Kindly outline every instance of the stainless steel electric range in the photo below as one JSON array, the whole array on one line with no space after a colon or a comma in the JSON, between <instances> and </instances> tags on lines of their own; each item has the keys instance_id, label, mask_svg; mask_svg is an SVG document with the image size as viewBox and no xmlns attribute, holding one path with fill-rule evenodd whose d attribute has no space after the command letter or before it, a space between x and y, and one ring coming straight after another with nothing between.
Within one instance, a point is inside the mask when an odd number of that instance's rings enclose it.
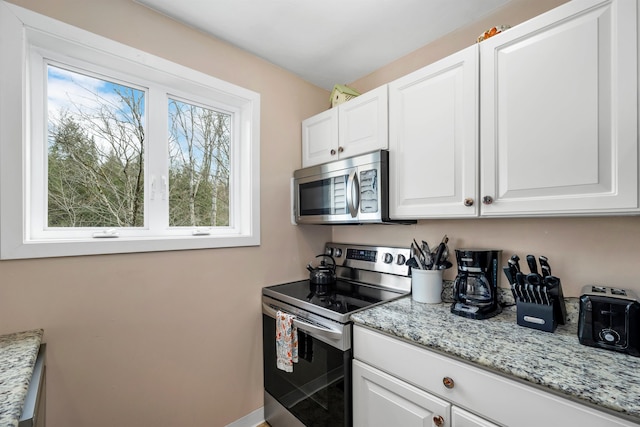
<instances>
[{"instance_id":1,"label":"stainless steel electric range","mask_svg":"<svg viewBox=\"0 0 640 427\"><path fill-rule=\"evenodd\" d=\"M335 243L326 243L325 254L332 256L336 262L336 282L328 286L318 287L307 280L265 287L262 293L263 318L264 402L265 419L273 427L304 426L311 427L328 426L335 427L352 425L352 390L351 386L352 330L350 315L357 311L404 296L411 291L410 268L404 264L410 256L408 248L355 245ZM293 367L293 372L286 372L276 368L275 319L278 310L295 316L294 324L297 328L299 360Z\"/></svg>"}]
</instances>

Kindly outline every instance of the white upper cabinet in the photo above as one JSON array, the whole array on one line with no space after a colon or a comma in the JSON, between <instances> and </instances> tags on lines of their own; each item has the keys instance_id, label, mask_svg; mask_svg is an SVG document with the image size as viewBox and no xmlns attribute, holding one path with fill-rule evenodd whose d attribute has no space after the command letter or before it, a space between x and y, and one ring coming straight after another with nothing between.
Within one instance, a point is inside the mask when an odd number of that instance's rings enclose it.
<instances>
[{"instance_id":1,"label":"white upper cabinet","mask_svg":"<svg viewBox=\"0 0 640 427\"><path fill-rule=\"evenodd\" d=\"M310 166L327 162L337 158L338 122L338 112L336 108L332 108L309 118L302 122L302 167Z\"/></svg>"},{"instance_id":2,"label":"white upper cabinet","mask_svg":"<svg viewBox=\"0 0 640 427\"><path fill-rule=\"evenodd\" d=\"M598 214L638 211L638 135L637 0L584 0L570 2L480 43L481 81L480 137L481 155L480 195L483 201L481 215L486 216Z\"/></svg>"},{"instance_id":3,"label":"white upper cabinet","mask_svg":"<svg viewBox=\"0 0 640 427\"><path fill-rule=\"evenodd\" d=\"M390 211L390 217L398 219L409 218L466 217L478 215L477 192L478 160L478 47L475 45L390 83L389 89Z\"/></svg>"},{"instance_id":4,"label":"white upper cabinet","mask_svg":"<svg viewBox=\"0 0 640 427\"><path fill-rule=\"evenodd\" d=\"M388 101L387 86L385 85L350 100L336 107L316 115L302 122L302 166L306 167L381 149L388 149Z\"/></svg>"}]
</instances>

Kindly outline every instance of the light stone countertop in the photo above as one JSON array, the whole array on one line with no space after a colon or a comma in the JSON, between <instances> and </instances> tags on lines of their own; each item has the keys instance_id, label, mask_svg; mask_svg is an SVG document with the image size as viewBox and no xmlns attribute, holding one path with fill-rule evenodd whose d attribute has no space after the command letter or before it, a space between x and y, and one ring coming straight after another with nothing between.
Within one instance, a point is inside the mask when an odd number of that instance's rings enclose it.
<instances>
[{"instance_id":1,"label":"light stone countertop","mask_svg":"<svg viewBox=\"0 0 640 427\"><path fill-rule=\"evenodd\" d=\"M567 299L567 325L559 325L554 333L545 332L517 325L515 306L505 308L502 313L490 319L478 320L461 317L450 312L451 303L433 304L417 303L407 296L400 299L352 314L351 318L355 324L370 328L485 369L520 380L568 398L626 418L640 424L640 358L608 350L585 346L578 342L577 332L578 298Z\"/></svg>"},{"instance_id":2,"label":"light stone countertop","mask_svg":"<svg viewBox=\"0 0 640 427\"><path fill-rule=\"evenodd\" d=\"M0 427L11 427L18 426L28 388L32 375L42 338L43 329L22 332L9 334L0 336Z\"/></svg>"}]
</instances>

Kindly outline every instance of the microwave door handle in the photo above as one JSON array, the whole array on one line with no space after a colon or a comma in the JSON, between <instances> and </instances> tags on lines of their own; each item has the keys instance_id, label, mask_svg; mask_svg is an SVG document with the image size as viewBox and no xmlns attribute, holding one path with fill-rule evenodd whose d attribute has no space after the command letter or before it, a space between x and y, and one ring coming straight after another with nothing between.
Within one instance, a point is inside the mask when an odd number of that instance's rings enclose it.
<instances>
[{"instance_id":1,"label":"microwave door handle","mask_svg":"<svg viewBox=\"0 0 640 427\"><path fill-rule=\"evenodd\" d=\"M360 188L357 174L357 170L354 170L349 176L347 184L347 190L346 195L347 205L352 218L356 218L358 214L359 204L359 200Z\"/></svg>"},{"instance_id":2,"label":"microwave door handle","mask_svg":"<svg viewBox=\"0 0 640 427\"><path fill-rule=\"evenodd\" d=\"M293 324L298 328L317 335L328 337L330 339L340 339L343 335L341 331L334 330L310 324L298 318L293 319ZM275 319L277 312L278 311L269 305L263 302L262 305L263 313L270 317Z\"/></svg>"}]
</instances>

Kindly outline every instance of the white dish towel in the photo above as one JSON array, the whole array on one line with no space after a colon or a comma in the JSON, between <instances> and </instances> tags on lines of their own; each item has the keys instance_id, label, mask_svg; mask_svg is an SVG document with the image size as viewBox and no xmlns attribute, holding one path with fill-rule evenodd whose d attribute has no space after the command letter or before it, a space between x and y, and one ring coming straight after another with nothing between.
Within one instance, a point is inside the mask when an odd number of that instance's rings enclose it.
<instances>
[{"instance_id":1,"label":"white dish towel","mask_svg":"<svg viewBox=\"0 0 640 427\"><path fill-rule=\"evenodd\" d=\"M277 368L287 372L293 372L293 363L298 363L298 338L297 329L293 322L295 316L281 311L277 311L276 316L276 354Z\"/></svg>"}]
</instances>

